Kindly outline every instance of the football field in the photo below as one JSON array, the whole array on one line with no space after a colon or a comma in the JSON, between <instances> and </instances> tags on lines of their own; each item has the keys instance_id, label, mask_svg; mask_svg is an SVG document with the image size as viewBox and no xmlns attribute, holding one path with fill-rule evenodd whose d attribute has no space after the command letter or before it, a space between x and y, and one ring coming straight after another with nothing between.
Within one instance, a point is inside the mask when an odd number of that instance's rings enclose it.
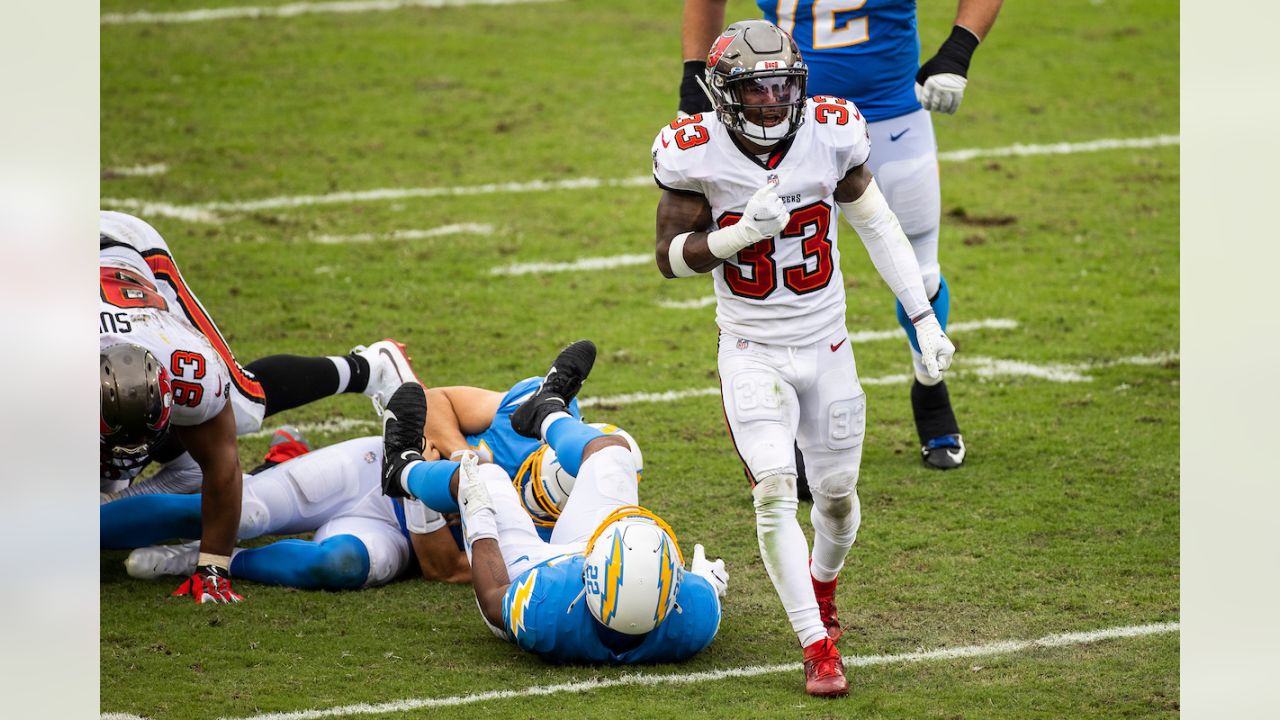
<instances>
[{"instance_id":1,"label":"football field","mask_svg":"<svg viewBox=\"0 0 1280 720\"><path fill-rule=\"evenodd\" d=\"M889 294L849 226L841 225L850 335L869 405L859 489L863 522L838 591L851 696L834 702L805 696L799 649L757 552L751 495L725 429L718 391L711 278L664 280L653 263L655 203L649 149L657 129L674 118L680 74L680 0L440 0L433 2L284 3L271 0L103 0L101 36L102 208L134 213L154 224L243 363L272 353L335 355L389 336L404 342L424 383L506 389L518 378L542 374L560 346L580 337L594 339L601 354L581 396L587 419L625 426L644 449L643 503L672 523L687 553L697 541L725 559L731 579L718 639L684 665L623 668L553 666L496 639L482 624L470 589L407 578L380 589L344 593L304 592L237 582L246 604L203 608L167 596L180 580L135 581L123 572L124 552L101 553L101 711L112 718L515 717L991 718L1176 716L1179 711L1179 6L1153 0L1078 0L1009 4L975 58L960 113L933 117L942 160L942 269L952 290L951 335L959 350L948 384L970 454L964 468L945 474L922 466L909 404L910 362ZM345 395L268 419L264 432L241 440L242 463L256 466L276 425L297 424L315 446L380 432L366 397ZM950 30L954 1L919 0L924 52L930 55ZM733 1L728 19L760 16L753 3Z\"/></svg>"}]
</instances>

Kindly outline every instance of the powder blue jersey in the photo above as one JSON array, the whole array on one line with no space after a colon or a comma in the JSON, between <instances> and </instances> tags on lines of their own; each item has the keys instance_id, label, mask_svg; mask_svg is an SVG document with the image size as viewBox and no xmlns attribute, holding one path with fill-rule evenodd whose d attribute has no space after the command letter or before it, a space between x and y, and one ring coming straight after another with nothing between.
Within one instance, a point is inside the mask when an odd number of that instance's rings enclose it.
<instances>
[{"instance_id":1,"label":"powder blue jersey","mask_svg":"<svg viewBox=\"0 0 1280 720\"><path fill-rule=\"evenodd\" d=\"M510 415L541 386L542 377L532 377L520 381L513 386L502 399L494 419L489 428L478 434L465 436L468 445L479 450L482 456L487 451L491 460L505 471L509 477L514 478L520 466L528 456L540 446L540 440L520 436L511 428ZM581 417L576 399L569 404L568 412L575 417Z\"/></svg>"},{"instance_id":2,"label":"powder blue jersey","mask_svg":"<svg viewBox=\"0 0 1280 720\"><path fill-rule=\"evenodd\" d=\"M793 36L808 67L808 94L837 96L853 101L870 123L901 116L922 109L914 94L915 75L919 67L919 39L917 29L915 0L866 0L862 2L825 2L821 0L756 0L766 18Z\"/></svg>"},{"instance_id":3,"label":"powder blue jersey","mask_svg":"<svg viewBox=\"0 0 1280 720\"><path fill-rule=\"evenodd\" d=\"M583 572L585 557L579 553L553 558L529 570L514 580L503 599L504 628L509 639L523 649L556 663L597 664L627 664L679 662L695 655L711 643L718 629L721 613L720 602L708 580L690 573L684 573L674 608L657 628L642 636L632 636L614 632L597 622L588 609L584 593Z\"/></svg>"}]
</instances>

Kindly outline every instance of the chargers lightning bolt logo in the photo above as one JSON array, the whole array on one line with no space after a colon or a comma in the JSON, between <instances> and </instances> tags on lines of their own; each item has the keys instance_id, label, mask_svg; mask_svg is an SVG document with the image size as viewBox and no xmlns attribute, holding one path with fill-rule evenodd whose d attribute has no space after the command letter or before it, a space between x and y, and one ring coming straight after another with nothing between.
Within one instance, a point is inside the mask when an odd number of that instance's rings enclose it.
<instances>
[{"instance_id":1,"label":"chargers lightning bolt logo","mask_svg":"<svg viewBox=\"0 0 1280 720\"><path fill-rule=\"evenodd\" d=\"M619 590L622 580L622 544L621 533L615 530L613 534L609 556L606 562L605 575L603 582L604 595L602 599L601 612L602 620L606 625L616 613Z\"/></svg>"}]
</instances>

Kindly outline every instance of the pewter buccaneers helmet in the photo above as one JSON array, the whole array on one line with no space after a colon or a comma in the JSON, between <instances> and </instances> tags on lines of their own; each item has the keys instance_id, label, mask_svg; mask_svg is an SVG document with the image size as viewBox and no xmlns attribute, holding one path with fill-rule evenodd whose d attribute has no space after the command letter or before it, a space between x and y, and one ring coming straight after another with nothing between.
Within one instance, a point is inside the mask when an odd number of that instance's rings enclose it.
<instances>
[{"instance_id":1,"label":"pewter buccaneers helmet","mask_svg":"<svg viewBox=\"0 0 1280 720\"><path fill-rule=\"evenodd\" d=\"M588 609L597 621L614 631L631 635L646 634L663 622L674 607L684 572L684 562L673 531L665 522L649 511L637 506L626 506L606 517L588 543L583 575Z\"/></svg>"},{"instance_id":2,"label":"pewter buccaneers helmet","mask_svg":"<svg viewBox=\"0 0 1280 720\"><path fill-rule=\"evenodd\" d=\"M758 144L769 146L794 135L803 122L806 98L807 68L793 39L778 27L764 20L749 20L732 23L714 42L708 55L706 73L706 84L720 122ZM744 113L743 91L749 87L765 92L775 100L770 104L748 104L755 111L784 108L788 111L787 120L772 127L751 122Z\"/></svg>"},{"instance_id":3,"label":"pewter buccaneers helmet","mask_svg":"<svg viewBox=\"0 0 1280 720\"><path fill-rule=\"evenodd\" d=\"M100 441L118 455L132 455L145 454L149 444L158 438L168 426L172 399L168 373L162 364L146 349L129 342L111 346L100 352Z\"/></svg>"}]
</instances>

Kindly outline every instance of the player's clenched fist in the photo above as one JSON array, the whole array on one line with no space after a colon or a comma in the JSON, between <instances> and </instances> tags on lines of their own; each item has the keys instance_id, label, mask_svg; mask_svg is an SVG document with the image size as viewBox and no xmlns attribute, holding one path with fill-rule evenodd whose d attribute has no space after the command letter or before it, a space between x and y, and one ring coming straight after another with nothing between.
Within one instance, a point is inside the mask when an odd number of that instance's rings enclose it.
<instances>
[{"instance_id":1,"label":"player's clenched fist","mask_svg":"<svg viewBox=\"0 0 1280 720\"><path fill-rule=\"evenodd\" d=\"M762 239L776 236L784 229L789 221L790 213L776 192L777 180L771 180L753 194L746 206L741 223L750 229Z\"/></svg>"},{"instance_id":2,"label":"player's clenched fist","mask_svg":"<svg viewBox=\"0 0 1280 720\"><path fill-rule=\"evenodd\" d=\"M934 313L930 313L915 321L914 325L923 363L930 378L940 378L943 371L950 367L955 351L954 345L944 333Z\"/></svg>"}]
</instances>

